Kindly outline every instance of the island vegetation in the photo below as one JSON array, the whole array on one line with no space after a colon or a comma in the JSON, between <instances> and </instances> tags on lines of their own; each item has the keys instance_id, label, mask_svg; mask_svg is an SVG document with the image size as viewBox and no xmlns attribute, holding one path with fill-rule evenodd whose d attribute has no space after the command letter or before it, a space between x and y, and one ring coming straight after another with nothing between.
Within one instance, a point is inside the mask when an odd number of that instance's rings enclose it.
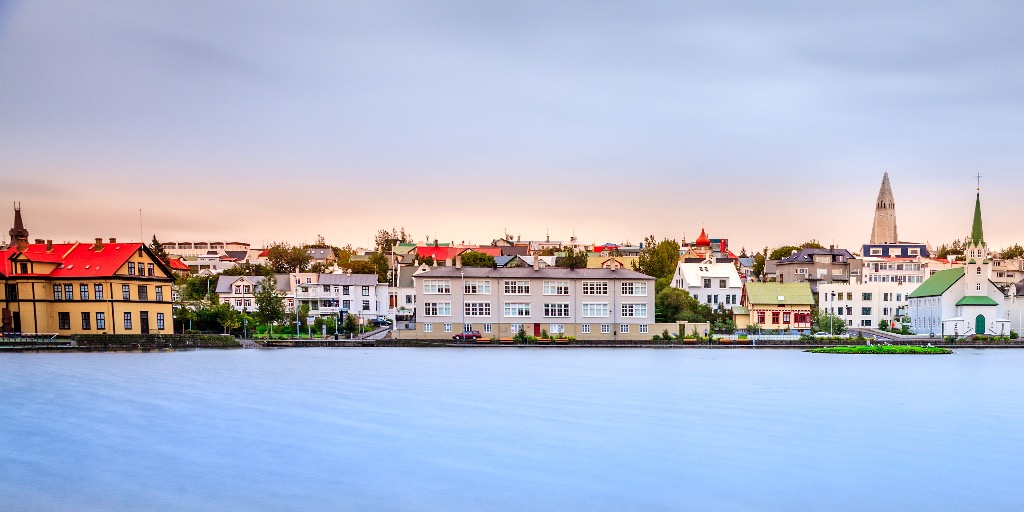
<instances>
[{"instance_id":1,"label":"island vegetation","mask_svg":"<svg viewBox=\"0 0 1024 512\"><path fill-rule=\"evenodd\" d=\"M839 346L818 348L806 350L806 352L819 353L846 354L952 354L954 351L945 348L935 347L884 345L859 345L855 346Z\"/></svg>"}]
</instances>

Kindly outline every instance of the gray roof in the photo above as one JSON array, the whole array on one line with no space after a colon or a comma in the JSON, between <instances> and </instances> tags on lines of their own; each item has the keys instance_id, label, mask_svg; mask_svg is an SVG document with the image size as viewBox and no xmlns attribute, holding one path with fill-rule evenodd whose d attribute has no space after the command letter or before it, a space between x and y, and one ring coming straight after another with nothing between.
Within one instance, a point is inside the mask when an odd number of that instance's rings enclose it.
<instances>
[{"instance_id":1,"label":"gray roof","mask_svg":"<svg viewBox=\"0 0 1024 512\"><path fill-rule=\"evenodd\" d=\"M377 274L354 274L350 275L340 274L319 274L317 284L324 285L352 285L359 286L374 285L378 284Z\"/></svg>"},{"instance_id":2,"label":"gray roof","mask_svg":"<svg viewBox=\"0 0 1024 512\"><path fill-rule=\"evenodd\" d=\"M333 250L329 248L311 248L307 249L309 253L312 258L320 260L327 259L333 257Z\"/></svg>"},{"instance_id":3,"label":"gray roof","mask_svg":"<svg viewBox=\"0 0 1024 512\"><path fill-rule=\"evenodd\" d=\"M499 267L503 267L516 258L516 256L496 256L494 258L495 264Z\"/></svg>"},{"instance_id":4,"label":"gray roof","mask_svg":"<svg viewBox=\"0 0 1024 512\"><path fill-rule=\"evenodd\" d=\"M739 258L740 265L744 267L752 267L754 264L754 258L748 258L743 257Z\"/></svg>"},{"instance_id":5,"label":"gray roof","mask_svg":"<svg viewBox=\"0 0 1024 512\"><path fill-rule=\"evenodd\" d=\"M236 251L232 250L223 252L228 256L234 258L238 260L245 260L248 255L248 251L240 250L242 251Z\"/></svg>"},{"instance_id":6,"label":"gray roof","mask_svg":"<svg viewBox=\"0 0 1024 512\"><path fill-rule=\"evenodd\" d=\"M812 262L815 255L829 255L834 257L838 256L843 258L847 261L853 259L853 255L846 249L828 249L806 248L800 250L795 254L779 260L781 264L794 263L808 263Z\"/></svg>"},{"instance_id":7,"label":"gray roof","mask_svg":"<svg viewBox=\"0 0 1024 512\"><path fill-rule=\"evenodd\" d=\"M263 282L265 276L228 276L219 276L216 288L216 293L232 293L232 285L240 279L255 286ZM287 274L275 274L276 282L275 287L277 291L287 292L291 290L290 283L291 276Z\"/></svg>"},{"instance_id":8,"label":"gray roof","mask_svg":"<svg viewBox=\"0 0 1024 512\"><path fill-rule=\"evenodd\" d=\"M501 252L503 256L525 256L529 254L529 246L505 246L501 248Z\"/></svg>"},{"instance_id":9,"label":"gray roof","mask_svg":"<svg viewBox=\"0 0 1024 512\"><path fill-rule=\"evenodd\" d=\"M1024 279L1022 279L1022 280L1016 283L1011 284L1010 286L1012 286L1016 288L1015 293L1015 295L1020 296L1024 296Z\"/></svg>"},{"instance_id":10,"label":"gray roof","mask_svg":"<svg viewBox=\"0 0 1024 512\"><path fill-rule=\"evenodd\" d=\"M418 278L455 277L464 276L469 277L518 278L578 279L617 279L652 280L656 278L634 271L622 269L615 270L602 268L592 268L571 270L567 268L548 267L535 270L531 267L497 268L464 267L460 269L455 267L439 267L417 276Z\"/></svg>"}]
</instances>

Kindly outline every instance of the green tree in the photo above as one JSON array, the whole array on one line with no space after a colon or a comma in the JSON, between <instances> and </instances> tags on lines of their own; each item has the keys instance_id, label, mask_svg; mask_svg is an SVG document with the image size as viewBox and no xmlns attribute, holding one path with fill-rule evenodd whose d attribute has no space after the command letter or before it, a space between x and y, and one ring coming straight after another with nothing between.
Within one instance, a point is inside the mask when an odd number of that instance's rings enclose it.
<instances>
[{"instance_id":1,"label":"green tree","mask_svg":"<svg viewBox=\"0 0 1024 512\"><path fill-rule=\"evenodd\" d=\"M830 313L826 310L819 308L815 308L812 314L812 332L826 332L832 335L839 335L845 333L847 329L845 319Z\"/></svg>"},{"instance_id":2,"label":"green tree","mask_svg":"<svg viewBox=\"0 0 1024 512\"><path fill-rule=\"evenodd\" d=\"M255 264L248 262L243 262L223 271L220 275L233 276L268 276L273 274L273 269L268 266L260 264Z\"/></svg>"},{"instance_id":3,"label":"green tree","mask_svg":"<svg viewBox=\"0 0 1024 512\"><path fill-rule=\"evenodd\" d=\"M369 262L373 267L374 271L372 273L376 274L379 282L385 283L389 281L390 269L388 258L385 253L374 251L369 258Z\"/></svg>"},{"instance_id":4,"label":"green tree","mask_svg":"<svg viewBox=\"0 0 1024 512\"><path fill-rule=\"evenodd\" d=\"M794 246L782 246L772 251L768 259L771 260L780 260L784 258L789 257L794 251L798 252L800 249L800 247Z\"/></svg>"},{"instance_id":5,"label":"green tree","mask_svg":"<svg viewBox=\"0 0 1024 512\"><path fill-rule=\"evenodd\" d=\"M359 323L356 315L350 314L345 316L342 325L342 329L347 333L356 333L359 329Z\"/></svg>"},{"instance_id":6,"label":"green tree","mask_svg":"<svg viewBox=\"0 0 1024 512\"><path fill-rule=\"evenodd\" d=\"M812 239L809 241L801 244L800 248L804 249L808 248L822 249L826 248L822 245L816 239Z\"/></svg>"},{"instance_id":7,"label":"green tree","mask_svg":"<svg viewBox=\"0 0 1024 512\"><path fill-rule=\"evenodd\" d=\"M211 309L217 322L223 329L224 334L230 333L231 329L238 328L241 324L241 313L229 304L225 302L221 303L211 304Z\"/></svg>"},{"instance_id":8,"label":"green tree","mask_svg":"<svg viewBox=\"0 0 1024 512\"><path fill-rule=\"evenodd\" d=\"M1024 248L1019 244L1015 244L1000 251L1000 257L1003 259L1011 259L1024 257Z\"/></svg>"},{"instance_id":9,"label":"green tree","mask_svg":"<svg viewBox=\"0 0 1024 512\"><path fill-rule=\"evenodd\" d=\"M169 259L169 256L166 251L161 242L157 238L154 233L150 246L151 250L157 258L166 263Z\"/></svg>"},{"instance_id":10,"label":"green tree","mask_svg":"<svg viewBox=\"0 0 1024 512\"><path fill-rule=\"evenodd\" d=\"M570 247L565 249L565 255L556 259L556 266L567 268L574 270L576 269L587 268L588 260L588 254L586 250L581 250L577 251Z\"/></svg>"},{"instance_id":11,"label":"green tree","mask_svg":"<svg viewBox=\"0 0 1024 512\"><path fill-rule=\"evenodd\" d=\"M297 314L301 325L301 329L305 329L307 325L310 311L310 306L306 303L302 303L298 308L298 312Z\"/></svg>"},{"instance_id":12,"label":"green tree","mask_svg":"<svg viewBox=\"0 0 1024 512\"><path fill-rule=\"evenodd\" d=\"M268 249L267 256L269 264L274 273L305 272L308 268L312 259L307 249L299 246L292 246L286 243L275 243Z\"/></svg>"},{"instance_id":13,"label":"green tree","mask_svg":"<svg viewBox=\"0 0 1024 512\"><path fill-rule=\"evenodd\" d=\"M178 278L176 282L179 291L183 301L198 301L210 299L216 301L216 283L217 277L211 276L193 275L195 276L183 276Z\"/></svg>"},{"instance_id":14,"label":"green tree","mask_svg":"<svg viewBox=\"0 0 1024 512\"><path fill-rule=\"evenodd\" d=\"M943 244L938 247L935 254L933 256L938 259L945 259L949 256L957 256L957 259L961 259L965 252L966 247L966 243L964 239L959 239L947 244Z\"/></svg>"},{"instance_id":15,"label":"green tree","mask_svg":"<svg viewBox=\"0 0 1024 512\"><path fill-rule=\"evenodd\" d=\"M490 268L495 265L494 257L488 254L472 251L466 251L460 254L463 267L471 267Z\"/></svg>"},{"instance_id":16,"label":"green tree","mask_svg":"<svg viewBox=\"0 0 1024 512\"><path fill-rule=\"evenodd\" d=\"M349 262L355 254L355 251L350 243L342 248L332 247L333 251L337 259L339 266L343 263Z\"/></svg>"},{"instance_id":17,"label":"green tree","mask_svg":"<svg viewBox=\"0 0 1024 512\"><path fill-rule=\"evenodd\" d=\"M420 259L420 263L421 265L425 265L432 266L433 265L435 261L433 257L433 256L428 255Z\"/></svg>"},{"instance_id":18,"label":"green tree","mask_svg":"<svg viewBox=\"0 0 1024 512\"><path fill-rule=\"evenodd\" d=\"M765 265L765 255L767 251L764 253L758 253L754 255L754 263L752 271L755 278L760 281L764 275Z\"/></svg>"},{"instance_id":19,"label":"green tree","mask_svg":"<svg viewBox=\"0 0 1024 512\"><path fill-rule=\"evenodd\" d=\"M687 292L677 288L667 287L657 294L655 298L656 322L663 323L668 323L680 321L695 322L705 322L711 319L712 312L709 306L701 303Z\"/></svg>"},{"instance_id":20,"label":"green tree","mask_svg":"<svg viewBox=\"0 0 1024 512\"><path fill-rule=\"evenodd\" d=\"M354 261L348 261L340 267L350 270L354 274L377 274L378 272L377 266L369 260L352 260Z\"/></svg>"},{"instance_id":21,"label":"green tree","mask_svg":"<svg viewBox=\"0 0 1024 512\"><path fill-rule=\"evenodd\" d=\"M254 295L255 304L257 309L254 314L258 322L270 328L272 324L280 321L285 318L285 300L283 294L276 290L276 278L272 275L263 279L256 287Z\"/></svg>"},{"instance_id":22,"label":"green tree","mask_svg":"<svg viewBox=\"0 0 1024 512\"><path fill-rule=\"evenodd\" d=\"M378 230L375 240L375 251L384 254L389 254L397 243L403 243L411 241L410 235L406 233L404 227L400 229L391 228L391 230L383 229Z\"/></svg>"},{"instance_id":23,"label":"green tree","mask_svg":"<svg viewBox=\"0 0 1024 512\"><path fill-rule=\"evenodd\" d=\"M643 248L640 252L637 259L632 265L634 270L656 278L670 278L676 270L679 259L680 246L677 241L666 239L658 243L652 235L645 239Z\"/></svg>"}]
</instances>

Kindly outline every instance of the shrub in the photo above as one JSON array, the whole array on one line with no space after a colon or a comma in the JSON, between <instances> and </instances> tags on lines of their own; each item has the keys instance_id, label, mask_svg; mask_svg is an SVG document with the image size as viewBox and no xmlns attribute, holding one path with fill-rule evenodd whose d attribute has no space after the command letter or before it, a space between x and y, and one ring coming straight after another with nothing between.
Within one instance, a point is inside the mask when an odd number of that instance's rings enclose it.
<instances>
[{"instance_id":1,"label":"shrub","mask_svg":"<svg viewBox=\"0 0 1024 512\"><path fill-rule=\"evenodd\" d=\"M541 332L540 338L545 339L551 338L550 337L548 332L546 329L542 329Z\"/></svg>"},{"instance_id":2,"label":"shrub","mask_svg":"<svg viewBox=\"0 0 1024 512\"><path fill-rule=\"evenodd\" d=\"M514 335L513 340L517 342L524 342L528 341L528 338L524 328L521 327L519 331Z\"/></svg>"},{"instance_id":3,"label":"shrub","mask_svg":"<svg viewBox=\"0 0 1024 512\"><path fill-rule=\"evenodd\" d=\"M1019 334L1016 331L1012 330L1011 330L1009 335L1009 339L1014 340L1019 338Z\"/></svg>"},{"instance_id":4,"label":"shrub","mask_svg":"<svg viewBox=\"0 0 1024 512\"><path fill-rule=\"evenodd\" d=\"M569 336L565 339L570 342L575 342L577 340L576 338L572 336Z\"/></svg>"}]
</instances>

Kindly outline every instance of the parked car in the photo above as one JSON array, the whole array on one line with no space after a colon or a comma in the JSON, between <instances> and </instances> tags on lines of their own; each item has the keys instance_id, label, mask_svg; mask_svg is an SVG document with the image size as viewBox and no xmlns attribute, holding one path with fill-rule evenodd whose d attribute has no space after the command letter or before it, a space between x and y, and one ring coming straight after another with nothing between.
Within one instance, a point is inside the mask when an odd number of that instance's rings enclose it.
<instances>
[{"instance_id":1,"label":"parked car","mask_svg":"<svg viewBox=\"0 0 1024 512\"><path fill-rule=\"evenodd\" d=\"M480 331L472 330L474 331L468 331L454 335L451 339L470 339L474 340L478 339L482 337Z\"/></svg>"},{"instance_id":2,"label":"parked car","mask_svg":"<svg viewBox=\"0 0 1024 512\"><path fill-rule=\"evenodd\" d=\"M371 325L378 327L390 325L392 323L387 318L379 317L380 318L375 318L370 321Z\"/></svg>"},{"instance_id":3,"label":"parked car","mask_svg":"<svg viewBox=\"0 0 1024 512\"><path fill-rule=\"evenodd\" d=\"M815 333L812 335L816 338L825 338L832 337L832 335L826 332L820 331Z\"/></svg>"}]
</instances>

